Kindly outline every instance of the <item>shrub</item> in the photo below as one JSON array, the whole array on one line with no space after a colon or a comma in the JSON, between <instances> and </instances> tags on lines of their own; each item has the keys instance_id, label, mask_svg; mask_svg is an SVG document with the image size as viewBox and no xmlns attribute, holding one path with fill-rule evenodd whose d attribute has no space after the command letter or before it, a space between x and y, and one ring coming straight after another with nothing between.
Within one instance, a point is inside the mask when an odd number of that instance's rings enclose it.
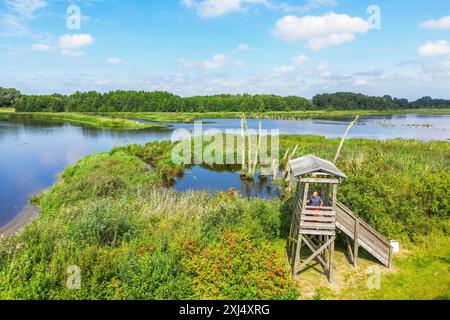
<instances>
[{"instance_id":1,"label":"shrub","mask_svg":"<svg viewBox=\"0 0 450 320\"><path fill-rule=\"evenodd\" d=\"M256 245L248 234L238 230L226 232L215 242L194 254L184 263L192 277L192 282L194 289L194 297L198 299L264 299L296 299L299 294L291 278L291 274L283 254L275 250L266 243Z\"/></svg>"},{"instance_id":2,"label":"shrub","mask_svg":"<svg viewBox=\"0 0 450 320\"><path fill-rule=\"evenodd\" d=\"M123 199L112 203L109 201L100 201L87 205L81 209L81 212L71 212L71 216L75 217L71 220L67 230L67 236L73 243L95 245L102 245L114 247L119 245L123 241L127 241L137 236L142 226L142 221L138 219L133 211L126 207L126 203Z\"/></svg>"}]
</instances>

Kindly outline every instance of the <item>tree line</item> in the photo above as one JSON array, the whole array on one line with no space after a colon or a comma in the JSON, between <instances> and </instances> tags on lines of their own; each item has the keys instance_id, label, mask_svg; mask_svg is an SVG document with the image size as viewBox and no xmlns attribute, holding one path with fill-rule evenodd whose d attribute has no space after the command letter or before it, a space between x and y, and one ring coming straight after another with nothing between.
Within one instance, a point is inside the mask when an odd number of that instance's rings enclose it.
<instances>
[{"instance_id":1,"label":"tree line","mask_svg":"<svg viewBox=\"0 0 450 320\"><path fill-rule=\"evenodd\" d=\"M406 99L397 99L390 96L376 97L347 92L315 95L312 100L296 96L259 95L239 94L235 95L225 94L206 96L181 97L168 92L125 91L119 90L106 93L99 93L94 91L86 92L77 92L71 95L23 95L15 89L8 89L0 88L0 107L15 107L17 112L201 112L252 112L322 110L382 110L428 108L450 108L450 100L434 99L427 97L411 102Z\"/></svg>"},{"instance_id":2,"label":"tree line","mask_svg":"<svg viewBox=\"0 0 450 320\"><path fill-rule=\"evenodd\" d=\"M0 107L5 107L7 108L14 107L17 100L21 97L21 93L18 90L10 88L10 89L0 87Z\"/></svg>"}]
</instances>

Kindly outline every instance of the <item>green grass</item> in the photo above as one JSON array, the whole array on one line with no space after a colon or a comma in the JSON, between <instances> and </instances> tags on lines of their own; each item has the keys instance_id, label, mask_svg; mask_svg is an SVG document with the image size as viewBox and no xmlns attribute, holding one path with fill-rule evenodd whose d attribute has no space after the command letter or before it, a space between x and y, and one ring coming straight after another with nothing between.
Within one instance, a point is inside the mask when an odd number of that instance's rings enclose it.
<instances>
[{"instance_id":1,"label":"green grass","mask_svg":"<svg viewBox=\"0 0 450 320\"><path fill-rule=\"evenodd\" d=\"M333 284L328 283L325 277L315 269L306 270L295 278L302 291L302 299L329 300L441 300L450 298L450 238L442 233L436 232L422 238L421 242L406 245L402 242L400 254L394 254L393 269L388 269L378 264L368 253L361 249L357 269L351 265L345 253L345 246L340 242L335 253L335 280ZM375 280L375 270L379 275L379 288Z\"/></svg>"},{"instance_id":2,"label":"green grass","mask_svg":"<svg viewBox=\"0 0 450 320\"><path fill-rule=\"evenodd\" d=\"M143 124L123 118L116 118L104 116L87 114L65 113L2 113L0 116L0 120L28 119L32 120L45 121L64 123L68 123L96 128L105 128L115 130L139 130L153 128L164 128L164 126L153 124Z\"/></svg>"},{"instance_id":3,"label":"green grass","mask_svg":"<svg viewBox=\"0 0 450 320\"><path fill-rule=\"evenodd\" d=\"M167 181L181 170L170 162L171 143L166 142L115 148L112 152L93 155L83 159L65 171L60 182L35 200L41 208L41 215L16 236L0 240L0 299L191 299L195 298L252 299L294 299L298 298L347 299L432 299L448 297L449 240L450 148L447 142L385 141L353 140L347 142L338 165L350 178L339 188L339 199L386 236L400 240L402 248L411 251L395 258L393 271L382 270L382 288L376 292L367 290L365 268L375 262L362 252L361 268L354 271L340 251L337 255L336 269L339 291L327 284L324 275L313 270L293 282L286 262L284 249L292 208L292 198L268 200L246 200L230 192L213 196L203 193L191 192L180 194L164 187ZM299 144L298 155L312 153L330 159L339 142L318 137L282 136L282 151ZM72 265L79 266L82 272L82 290L66 289L67 268Z\"/></svg>"},{"instance_id":4,"label":"green grass","mask_svg":"<svg viewBox=\"0 0 450 320\"><path fill-rule=\"evenodd\" d=\"M400 299L413 300L450 299L450 255L449 238L435 238L431 237L425 241L430 242L429 247L425 249L419 248L412 252L409 257L396 260L396 266L399 272L391 275L387 275L381 286L380 290L367 293L363 297L369 299L381 299L385 300Z\"/></svg>"},{"instance_id":5,"label":"green grass","mask_svg":"<svg viewBox=\"0 0 450 320\"><path fill-rule=\"evenodd\" d=\"M450 253L449 238L441 235L431 235L423 239L423 243L407 248L401 248L407 253L402 253L394 259L394 269L391 271L381 269L380 287L369 289L367 285L367 275L359 277L355 285L345 288L338 294L331 293L327 298L352 299L379 300L446 300L450 299ZM363 270L369 265L365 262L363 267L359 269Z\"/></svg>"},{"instance_id":6,"label":"green grass","mask_svg":"<svg viewBox=\"0 0 450 320\"><path fill-rule=\"evenodd\" d=\"M30 119L63 122L78 124L92 126L90 127L130 130L139 129L164 127L163 125L153 124L141 124L129 120L144 120L159 123L189 123L199 119L209 118L214 119L233 119L242 117L242 113L238 112L218 112L196 113L146 113L112 112L110 113L15 113L14 116L22 116ZM247 117L251 118L268 119L307 119L311 118L322 119L350 119L357 115L364 116L385 116L403 114L450 115L450 109L411 109L409 110L391 110L385 111L363 110L336 111L332 110L312 111L276 112L254 113L246 113ZM4 108L0 108L0 119L6 120L11 117L14 109Z\"/></svg>"},{"instance_id":7,"label":"green grass","mask_svg":"<svg viewBox=\"0 0 450 320\"><path fill-rule=\"evenodd\" d=\"M325 119L345 119L355 117L356 115L365 116L385 116L403 114L419 114L442 115L450 115L450 109L412 109L408 110L390 110L386 111L366 110L357 110L339 111L333 110L311 111L276 112L254 113L245 113L250 118L285 119L306 119L310 118ZM139 119L157 122L175 123L192 122L197 119L206 118L218 119L235 118L240 118L243 114L239 112L208 112L204 113L98 113L101 115L105 115L124 118Z\"/></svg>"}]
</instances>

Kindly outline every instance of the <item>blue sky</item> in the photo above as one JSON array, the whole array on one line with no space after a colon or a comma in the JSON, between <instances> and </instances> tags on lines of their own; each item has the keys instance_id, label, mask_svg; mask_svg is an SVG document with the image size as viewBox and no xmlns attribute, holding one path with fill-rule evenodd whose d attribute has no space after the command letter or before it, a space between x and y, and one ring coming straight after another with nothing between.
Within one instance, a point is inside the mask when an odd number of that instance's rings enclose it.
<instances>
[{"instance_id":1,"label":"blue sky","mask_svg":"<svg viewBox=\"0 0 450 320\"><path fill-rule=\"evenodd\" d=\"M185 96L221 93L269 93L310 97L321 92L351 91L374 95L389 95L414 99L427 95L450 99L450 2L446 0L419 1L395 0L351 1L345 0L115 0L0 0L0 86L17 88L26 93L71 93L75 91L128 89L137 90L165 90ZM81 10L80 29L68 28L67 21L77 21L66 11L73 4Z\"/></svg>"}]
</instances>

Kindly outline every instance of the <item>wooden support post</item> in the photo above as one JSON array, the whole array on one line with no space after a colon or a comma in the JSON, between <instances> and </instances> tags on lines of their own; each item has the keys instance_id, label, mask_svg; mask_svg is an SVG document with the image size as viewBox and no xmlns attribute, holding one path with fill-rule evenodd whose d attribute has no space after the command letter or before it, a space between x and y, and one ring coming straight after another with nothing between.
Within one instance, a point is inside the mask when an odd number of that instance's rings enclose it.
<instances>
[{"instance_id":1,"label":"wooden support post","mask_svg":"<svg viewBox=\"0 0 450 320\"><path fill-rule=\"evenodd\" d=\"M353 261L355 269L358 265L358 261L359 247L359 226L360 228L359 222L357 219L355 223L354 238L354 246Z\"/></svg>"},{"instance_id":2,"label":"wooden support post","mask_svg":"<svg viewBox=\"0 0 450 320\"><path fill-rule=\"evenodd\" d=\"M294 263L293 272L295 276L300 270L299 266L301 262L301 255L302 241L303 235L299 232L296 251L294 259Z\"/></svg>"},{"instance_id":3,"label":"wooden support post","mask_svg":"<svg viewBox=\"0 0 450 320\"><path fill-rule=\"evenodd\" d=\"M393 260L393 248L391 245L389 248L388 268L390 269L392 268Z\"/></svg>"},{"instance_id":4,"label":"wooden support post","mask_svg":"<svg viewBox=\"0 0 450 320\"><path fill-rule=\"evenodd\" d=\"M328 241L330 237L328 236L322 236L324 235L320 236L320 244L322 244ZM329 248L327 248L323 251L322 256L323 260L326 261L327 257L327 252Z\"/></svg>"},{"instance_id":5,"label":"wooden support post","mask_svg":"<svg viewBox=\"0 0 450 320\"><path fill-rule=\"evenodd\" d=\"M289 238L288 250L290 250L290 256L292 268L294 268L295 253L295 249L296 243L294 239L298 238L299 229L299 225L298 225L301 214L302 209L299 202L300 192L299 188L297 188L297 192L294 196L294 203L290 229Z\"/></svg>"},{"instance_id":6,"label":"wooden support post","mask_svg":"<svg viewBox=\"0 0 450 320\"><path fill-rule=\"evenodd\" d=\"M319 243L316 247L313 242L313 240L312 242L313 237L309 238L305 237L304 240L305 243L313 253L319 250L319 247L324 243ZM324 268L326 273L328 273L328 269L326 259L325 259L319 254L317 257L317 258ZM327 248L326 247L323 251L327 250Z\"/></svg>"},{"instance_id":7,"label":"wooden support post","mask_svg":"<svg viewBox=\"0 0 450 320\"><path fill-rule=\"evenodd\" d=\"M309 184L310 183L305 183L303 198L302 209L302 213L306 208L308 200Z\"/></svg>"},{"instance_id":8,"label":"wooden support post","mask_svg":"<svg viewBox=\"0 0 450 320\"><path fill-rule=\"evenodd\" d=\"M294 226L291 237L292 244L291 249L290 255L292 267L293 269L294 267L296 256L295 257L296 251L296 245L298 245L298 242L299 228L296 223L298 222L294 222ZM297 238L297 242L296 240Z\"/></svg>"},{"instance_id":9,"label":"wooden support post","mask_svg":"<svg viewBox=\"0 0 450 320\"><path fill-rule=\"evenodd\" d=\"M306 265L318 256L319 256L321 252L327 248L331 243L334 243L334 236L331 241L331 239L329 240L318 249L307 259L302 263L299 269L299 270L303 269Z\"/></svg>"},{"instance_id":10,"label":"wooden support post","mask_svg":"<svg viewBox=\"0 0 450 320\"><path fill-rule=\"evenodd\" d=\"M350 260L352 264L356 263L354 261L353 250L350 242L349 237L346 236L345 239L346 239L347 249L350 259Z\"/></svg>"},{"instance_id":11,"label":"wooden support post","mask_svg":"<svg viewBox=\"0 0 450 320\"><path fill-rule=\"evenodd\" d=\"M329 265L329 281L330 283L334 283L334 258L335 240L335 236L332 237L332 242L330 245Z\"/></svg>"}]
</instances>

